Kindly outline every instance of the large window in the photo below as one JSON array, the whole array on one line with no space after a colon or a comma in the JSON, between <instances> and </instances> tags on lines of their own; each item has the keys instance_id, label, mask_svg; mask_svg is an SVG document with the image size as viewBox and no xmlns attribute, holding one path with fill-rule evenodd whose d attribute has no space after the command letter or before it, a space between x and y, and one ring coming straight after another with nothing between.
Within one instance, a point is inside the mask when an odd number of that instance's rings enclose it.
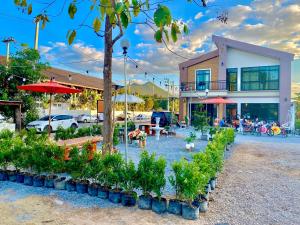
<instances>
[{"instance_id":1,"label":"large window","mask_svg":"<svg viewBox=\"0 0 300 225\"><path fill-rule=\"evenodd\" d=\"M196 90L203 90L210 89L210 76L211 72L208 68L207 70L196 70Z\"/></svg>"},{"instance_id":2,"label":"large window","mask_svg":"<svg viewBox=\"0 0 300 225\"><path fill-rule=\"evenodd\" d=\"M244 103L246 104L241 104L241 116L250 119L255 119L257 116L259 120L272 121L278 121L278 116L279 104L275 103Z\"/></svg>"},{"instance_id":3,"label":"large window","mask_svg":"<svg viewBox=\"0 0 300 225\"><path fill-rule=\"evenodd\" d=\"M241 90L246 90L244 91L251 90L278 90L279 88L279 83L280 67L278 66L263 66L259 67L253 67L241 68Z\"/></svg>"},{"instance_id":4,"label":"large window","mask_svg":"<svg viewBox=\"0 0 300 225\"><path fill-rule=\"evenodd\" d=\"M227 68L226 75L226 86L228 91L237 91L237 68L229 68L228 70Z\"/></svg>"}]
</instances>

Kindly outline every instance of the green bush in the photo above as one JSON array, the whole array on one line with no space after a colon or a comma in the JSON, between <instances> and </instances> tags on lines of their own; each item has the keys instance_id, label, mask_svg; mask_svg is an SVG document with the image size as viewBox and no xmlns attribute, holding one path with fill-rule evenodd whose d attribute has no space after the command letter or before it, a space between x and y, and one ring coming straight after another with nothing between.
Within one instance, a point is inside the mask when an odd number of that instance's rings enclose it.
<instances>
[{"instance_id":1,"label":"green bush","mask_svg":"<svg viewBox=\"0 0 300 225\"><path fill-rule=\"evenodd\" d=\"M199 189L199 193L204 194L205 194L205 187L210 180L211 178L215 177L215 172L213 167L212 166L212 162L210 156L211 155L207 152L200 152L193 155L193 161L198 167L199 171L201 175L200 178Z\"/></svg>"},{"instance_id":2,"label":"green bush","mask_svg":"<svg viewBox=\"0 0 300 225\"><path fill-rule=\"evenodd\" d=\"M158 198L160 200L163 193L163 190L166 184L165 171L166 165L166 161L164 158L160 157L155 161L154 168L154 177L153 190L156 195Z\"/></svg>"},{"instance_id":3,"label":"green bush","mask_svg":"<svg viewBox=\"0 0 300 225\"><path fill-rule=\"evenodd\" d=\"M150 195L153 190L155 181L155 162L156 162L154 153L150 155L147 151L143 151L140 156L140 160L138 166L136 183L137 181L137 187L142 190L143 194L143 195L147 196Z\"/></svg>"},{"instance_id":4,"label":"green bush","mask_svg":"<svg viewBox=\"0 0 300 225\"><path fill-rule=\"evenodd\" d=\"M132 193L134 189L135 188L136 188L137 170L136 170L134 162L131 159L124 167L123 174L123 178L121 183L121 187L123 188L125 192L130 193Z\"/></svg>"},{"instance_id":5,"label":"green bush","mask_svg":"<svg viewBox=\"0 0 300 225\"><path fill-rule=\"evenodd\" d=\"M14 133L11 131L7 129L5 129L1 131L0 134L0 140L6 139L10 139L13 138Z\"/></svg>"},{"instance_id":6,"label":"green bush","mask_svg":"<svg viewBox=\"0 0 300 225\"><path fill-rule=\"evenodd\" d=\"M55 135L55 140L65 140L75 138L88 136L92 136L101 135L102 133L102 126L98 125L94 125L90 127L86 127L78 128L77 130L74 128L69 128L65 129L61 127L58 128Z\"/></svg>"},{"instance_id":7,"label":"green bush","mask_svg":"<svg viewBox=\"0 0 300 225\"><path fill-rule=\"evenodd\" d=\"M93 182L95 182L100 179L101 174L103 170L103 162L101 153L95 152L93 158L88 163L85 169L85 171L86 177L91 178Z\"/></svg>"},{"instance_id":8,"label":"green bush","mask_svg":"<svg viewBox=\"0 0 300 225\"><path fill-rule=\"evenodd\" d=\"M114 129L113 136L113 146L117 146L119 143L119 127L117 124Z\"/></svg>"},{"instance_id":9,"label":"green bush","mask_svg":"<svg viewBox=\"0 0 300 225\"><path fill-rule=\"evenodd\" d=\"M104 182L106 186L113 188L116 190L119 190L120 188L120 184L122 183L124 167L125 163L123 158L121 154L117 153L115 154L108 154L104 155L103 160L103 166L104 168L102 174L105 178L105 182Z\"/></svg>"},{"instance_id":10,"label":"green bush","mask_svg":"<svg viewBox=\"0 0 300 225\"><path fill-rule=\"evenodd\" d=\"M64 129L64 128L60 126L57 130L55 134L55 138L56 142L58 140L65 140L70 139L75 137L75 133L76 129L71 127L66 129Z\"/></svg>"},{"instance_id":11,"label":"green bush","mask_svg":"<svg viewBox=\"0 0 300 225\"><path fill-rule=\"evenodd\" d=\"M300 129L300 119L297 119L295 123L295 129Z\"/></svg>"},{"instance_id":12,"label":"green bush","mask_svg":"<svg viewBox=\"0 0 300 225\"><path fill-rule=\"evenodd\" d=\"M176 196L176 199L181 200L183 199L183 191L185 179L184 177L184 173L183 169L184 165L181 161L175 161L172 165L172 170L174 175L169 176L168 178L170 182L170 184L174 187Z\"/></svg>"}]
</instances>

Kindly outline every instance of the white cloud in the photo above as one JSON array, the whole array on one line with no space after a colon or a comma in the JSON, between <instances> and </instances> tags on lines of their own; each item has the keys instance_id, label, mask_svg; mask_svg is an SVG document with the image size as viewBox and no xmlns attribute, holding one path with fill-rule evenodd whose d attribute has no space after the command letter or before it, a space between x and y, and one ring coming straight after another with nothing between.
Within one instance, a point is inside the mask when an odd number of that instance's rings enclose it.
<instances>
[{"instance_id":1,"label":"white cloud","mask_svg":"<svg viewBox=\"0 0 300 225\"><path fill-rule=\"evenodd\" d=\"M203 17L203 14L204 13L200 12L196 14L194 18L196 20L201 19L199 18Z\"/></svg>"}]
</instances>

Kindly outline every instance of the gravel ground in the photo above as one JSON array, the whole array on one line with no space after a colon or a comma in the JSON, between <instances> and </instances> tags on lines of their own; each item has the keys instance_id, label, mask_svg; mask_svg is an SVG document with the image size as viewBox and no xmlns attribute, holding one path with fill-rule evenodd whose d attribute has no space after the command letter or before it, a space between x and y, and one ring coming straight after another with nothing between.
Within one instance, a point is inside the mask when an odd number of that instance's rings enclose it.
<instances>
[{"instance_id":1,"label":"gravel ground","mask_svg":"<svg viewBox=\"0 0 300 225\"><path fill-rule=\"evenodd\" d=\"M224 171L218 179L218 188L213 192L208 213L200 215L200 219L196 221L190 221L184 220L179 217L167 214L163 215L157 215L150 211L145 211L134 208L129 209L117 206L113 210L107 201L102 201L97 198L93 199L88 196L65 192L28 187L8 182L0 182L0 224L10 225L23 224L128 224L196 224L200 225L205 224L219 225L223 224L261 224L284 225L282 224L300 225L300 157L299 138L289 143L280 139L256 138L245 136L238 136L236 144L227 154ZM87 204L90 200L94 204Z\"/></svg>"}]
</instances>

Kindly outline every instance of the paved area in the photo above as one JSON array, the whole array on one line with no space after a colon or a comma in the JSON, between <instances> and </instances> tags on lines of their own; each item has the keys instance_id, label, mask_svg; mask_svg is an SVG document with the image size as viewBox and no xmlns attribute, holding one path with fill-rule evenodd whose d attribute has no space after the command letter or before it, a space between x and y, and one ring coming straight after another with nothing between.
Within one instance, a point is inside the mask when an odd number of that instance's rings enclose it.
<instances>
[{"instance_id":1,"label":"paved area","mask_svg":"<svg viewBox=\"0 0 300 225\"><path fill-rule=\"evenodd\" d=\"M0 208L1 214L0 224L10 225L23 224L112 224L141 224L145 225L156 224L209 224L213 225L230 224L264 225L268 224L277 225L287 224L292 225L300 225L300 147L298 138L282 139L275 137L262 137L238 136L233 149L226 153L227 157L224 171L218 179L218 187L212 195L208 213L200 215L200 219L196 221L188 221L176 216L167 214L163 215L157 215L150 211L145 211L134 208L117 207L113 208L97 198L93 200L89 196L73 193L50 191L41 191L45 189L27 187L25 191L17 184L6 182L0 182ZM89 204L89 199L94 204Z\"/></svg>"}]
</instances>

